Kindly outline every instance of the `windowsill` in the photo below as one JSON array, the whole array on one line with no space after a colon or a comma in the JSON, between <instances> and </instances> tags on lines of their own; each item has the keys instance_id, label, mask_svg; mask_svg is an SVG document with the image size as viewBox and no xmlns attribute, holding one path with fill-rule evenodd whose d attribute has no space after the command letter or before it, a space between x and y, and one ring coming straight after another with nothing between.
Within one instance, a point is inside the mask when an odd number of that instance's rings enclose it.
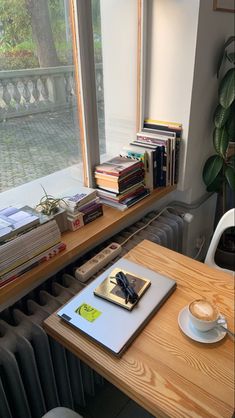
<instances>
[{"instance_id":1,"label":"windowsill","mask_svg":"<svg viewBox=\"0 0 235 418\"><path fill-rule=\"evenodd\" d=\"M65 250L50 260L44 263L21 276L17 279L7 284L0 289L0 311L11 305L30 291L63 268L76 260L80 256L98 244L105 240L107 236L111 237L114 231L120 229L124 221L138 215L157 201L176 189L175 185L167 188L160 188L155 190L147 197L134 206L123 212L117 210L104 205L104 215L75 232L65 232L62 236L62 240L67 246Z\"/></svg>"},{"instance_id":2,"label":"windowsill","mask_svg":"<svg viewBox=\"0 0 235 418\"><path fill-rule=\"evenodd\" d=\"M44 194L42 187L46 190L47 193L55 197L62 196L67 190L71 189L75 189L81 186L82 188L82 181L83 175L82 168L82 164L77 164L62 170L53 173L9 190L0 193L1 203L0 209L9 206L14 206L18 207L28 205L31 207L35 207L37 205Z\"/></svg>"}]
</instances>

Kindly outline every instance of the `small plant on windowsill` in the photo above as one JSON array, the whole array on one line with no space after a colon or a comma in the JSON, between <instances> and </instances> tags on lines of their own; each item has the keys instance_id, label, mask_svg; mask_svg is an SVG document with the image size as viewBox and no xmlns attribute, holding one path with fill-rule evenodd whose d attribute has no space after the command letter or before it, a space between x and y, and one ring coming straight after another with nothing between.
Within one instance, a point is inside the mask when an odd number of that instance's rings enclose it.
<instances>
[{"instance_id":1,"label":"small plant on windowsill","mask_svg":"<svg viewBox=\"0 0 235 418\"><path fill-rule=\"evenodd\" d=\"M41 186L44 192L44 196L40 199L40 201L36 206L36 210L49 217L53 217L56 221L59 227L61 232L63 232L67 230L67 224L66 211L62 208L60 207L60 203L63 202L66 206L66 203L63 198L56 198L53 196L48 194L44 188L45 187Z\"/></svg>"},{"instance_id":2,"label":"small plant on windowsill","mask_svg":"<svg viewBox=\"0 0 235 418\"><path fill-rule=\"evenodd\" d=\"M65 203L66 205L66 203L63 198L56 198L51 195L47 194L47 193L43 186L41 186L44 192L44 195L40 200L39 204L36 205L36 209L40 212L41 212L45 215L50 216L54 215L59 212L60 208L60 203L61 201Z\"/></svg>"}]
</instances>

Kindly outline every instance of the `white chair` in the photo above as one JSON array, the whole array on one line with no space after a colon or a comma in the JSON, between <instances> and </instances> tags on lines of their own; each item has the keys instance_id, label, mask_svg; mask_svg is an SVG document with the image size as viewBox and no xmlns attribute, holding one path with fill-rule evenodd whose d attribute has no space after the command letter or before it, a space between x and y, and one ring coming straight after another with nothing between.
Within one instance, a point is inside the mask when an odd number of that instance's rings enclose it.
<instances>
[{"instance_id":1,"label":"white chair","mask_svg":"<svg viewBox=\"0 0 235 418\"><path fill-rule=\"evenodd\" d=\"M70 409L62 407L57 407L47 412L42 418L82 418L82 416L75 412Z\"/></svg>"},{"instance_id":2,"label":"white chair","mask_svg":"<svg viewBox=\"0 0 235 418\"><path fill-rule=\"evenodd\" d=\"M223 268L219 266L215 263L215 254L218 244L223 233L227 228L234 227L235 225L235 208L228 210L224 215L223 215L218 224L215 231L213 236L204 262L209 265L229 273L233 273L231 270Z\"/></svg>"}]
</instances>

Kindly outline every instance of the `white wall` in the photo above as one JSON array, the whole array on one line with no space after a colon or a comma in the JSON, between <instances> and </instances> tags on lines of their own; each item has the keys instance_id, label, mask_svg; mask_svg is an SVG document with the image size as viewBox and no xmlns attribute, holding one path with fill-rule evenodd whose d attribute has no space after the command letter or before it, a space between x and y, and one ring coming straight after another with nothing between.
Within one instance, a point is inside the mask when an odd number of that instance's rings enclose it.
<instances>
[{"instance_id":1,"label":"white wall","mask_svg":"<svg viewBox=\"0 0 235 418\"><path fill-rule=\"evenodd\" d=\"M202 170L205 160L212 152L212 124L211 119L217 92L217 83L215 72L218 50L228 36L234 33L234 14L212 11L213 0L146 0L150 11L148 18L147 39L146 91L145 116L154 119L175 121L183 123L183 137L181 149L180 172L180 179L177 190L161 201L156 203L155 207L162 207L175 199L188 203L193 202L203 195L206 190L202 180ZM101 0L101 7L103 23L102 30L106 35L107 40L103 39L104 52L109 52L104 59L105 97L105 117L107 132L107 142L111 141L112 146L119 148L120 144L112 141L117 131L120 128L120 140L125 142L129 140L128 136L122 128L125 124L135 133L136 80L132 65L136 70L136 62L132 52L136 53L136 40L128 37L128 25L133 31L137 20L136 0ZM185 243L186 253L193 257L197 252L195 245L197 238L205 236L206 240L205 250L212 232L215 206L215 195L197 210L193 210L194 220L189 226ZM126 51L131 51L131 57L125 63L124 56L120 56L113 46L118 45L119 37L123 46L127 46ZM131 14L131 7L135 10L133 19L129 20L125 13L127 9ZM116 81L114 93L112 93L112 80ZM120 97L124 98L120 108ZM133 88L133 97L130 93Z\"/></svg>"},{"instance_id":2,"label":"white wall","mask_svg":"<svg viewBox=\"0 0 235 418\"><path fill-rule=\"evenodd\" d=\"M205 187L202 181L202 170L205 160L212 152L212 115L216 104L217 82L215 71L219 49L227 37L234 34L234 14L213 11L213 2L209 0L147 0L152 7L152 12L149 23L150 28L148 42L149 46L146 93L145 116L155 119L175 121L183 123L183 136L180 166L180 180L177 189L185 192L185 200L191 202L205 193Z\"/></svg>"},{"instance_id":3,"label":"white wall","mask_svg":"<svg viewBox=\"0 0 235 418\"><path fill-rule=\"evenodd\" d=\"M145 116L149 118L179 122L183 123L183 137L181 153L179 190L185 189L184 182L184 169L186 162L185 158L187 145L193 76L197 35L199 4L199 0L154 0L147 4L152 7L152 13L148 18L150 30L147 36L151 39L148 43L149 46L146 72L147 76Z\"/></svg>"}]
</instances>

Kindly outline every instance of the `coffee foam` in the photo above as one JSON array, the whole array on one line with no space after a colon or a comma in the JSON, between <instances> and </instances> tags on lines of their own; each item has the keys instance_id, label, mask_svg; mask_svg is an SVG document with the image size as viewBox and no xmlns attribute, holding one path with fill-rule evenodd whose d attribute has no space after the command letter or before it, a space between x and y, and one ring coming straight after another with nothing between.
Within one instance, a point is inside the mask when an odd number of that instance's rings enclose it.
<instances>
[{"instance_id":1,"label":"coffee foam","mask_svg":"<svg viewBox=\"0 0 235 418\"><path fill-rule=\"evenodd\" d=\"M189 308L192 315L201 320L208 321L215 321L218 316L218 311L216 307L214 306L209 302L205 300L195 300L190 304Z\"/></svg>"}]
</instances>

